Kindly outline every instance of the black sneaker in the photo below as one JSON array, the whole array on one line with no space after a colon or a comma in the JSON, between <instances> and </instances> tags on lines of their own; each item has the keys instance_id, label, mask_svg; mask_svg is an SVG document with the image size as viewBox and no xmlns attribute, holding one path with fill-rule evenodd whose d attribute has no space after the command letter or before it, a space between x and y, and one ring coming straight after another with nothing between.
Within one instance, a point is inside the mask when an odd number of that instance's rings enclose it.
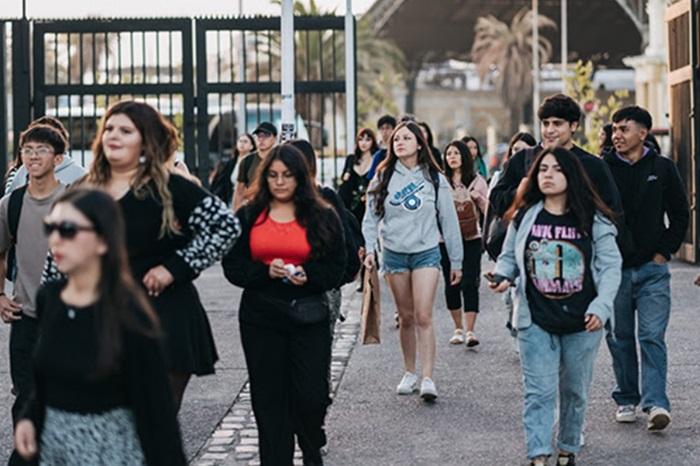
<instances>
[{"instance_id":1,"label":"black sneaker","mask_svg":"<svg viewBox=\"0 0 700 466\"><path fill-rule=\"evenodd\" d=\"M557 460L557 466L575 466L575 455L574 453L562 454L564 453L559 453Z\"/></svg>"}]
</instances>

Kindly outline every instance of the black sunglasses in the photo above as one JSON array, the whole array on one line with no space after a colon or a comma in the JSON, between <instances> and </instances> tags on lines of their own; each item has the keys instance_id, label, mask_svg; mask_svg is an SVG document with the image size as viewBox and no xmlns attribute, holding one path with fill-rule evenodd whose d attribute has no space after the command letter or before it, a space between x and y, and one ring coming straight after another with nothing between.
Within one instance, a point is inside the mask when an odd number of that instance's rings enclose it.
<instances>
[{"instance_id":1,"label":"black sunglasses","mask_svg":"<svg viewBox=\"0 0 700 466\"><path fill-rule=\"evenodd\" d=\"M64 221L55 223L43 221L43 226L46 236L50 236L52 232L57 231L60 237L64 239L72 239L81 231L97 231L93 226L82 226L70 221Z\"/></svg>"}]
</instances>

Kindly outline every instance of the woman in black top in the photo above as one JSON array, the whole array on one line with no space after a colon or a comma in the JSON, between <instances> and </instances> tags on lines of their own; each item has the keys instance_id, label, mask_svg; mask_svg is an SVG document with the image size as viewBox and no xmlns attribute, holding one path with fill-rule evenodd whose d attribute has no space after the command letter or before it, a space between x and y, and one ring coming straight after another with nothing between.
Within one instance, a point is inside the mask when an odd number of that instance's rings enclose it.
<instances>
[{"instance_id":1,"label":"woman in black top","mask_svg":"<svg viewBox=\"0 0 700 466\"><path fill-rule=\"evenodd\" d=\"M365 193L370 180L366 176L371 166L373 154L379 149L376 139L375 133L369 128L363 128L358 133L356 140L356 145L354 153L347 156L341 177L341 184L338 189L338 194L342 200L346 208L351 211L360 224L364 215L365 207Z\"/></svg>"},{"instance_id":2,"label":"woman in black top","mask_svg":"<svg viewBox=\"0 0 700 466\"><path fill-rule=\"evenodd\" d=\"M76 188L59 197L45 223L50 248L58 269L67 276L67 281L53 282L40 289L37 296L37 312L40 318L40 334L34 358L35 392L16 427L15 444L19 454L28 461L38 454L40 465L115 465L186 465L165 365L158 336L159 325L146 297L128 272L123 219L118 205L104 192Z\"/></svg>"},{"instance_id":3,"label":"woman in black top","mask_svg":"<svg viewBox=\"0 0 700 466\"><path fill-rule=\"evenodd\" d=\"M417 122L420 128L424 138L427 142L434 160L435 160L437 166L444 170L445 168L443 159L440 151L434 144L434 140L432 131L429 125L425 122Z\"/></svg>"},{"instance_id":4,"label":"woman in black top","mask_svg":"<svg viewBox=\"0 0 700 466\"><path fill-rule=\"evenodd\" d=\"M241 337L250 379L251 397L258 429L260 458L264 466L289 466L293 462L295 434L303 454L305 465L323 465L320 449L326 442L323 424L329 400L328 367L330 360L330 332L328 307L323 297L325 292L336 287L341 282L345 266L345 249L337 246L343 242L342 227L337 215L329 204L322 199L302 154L290 144L275 147L258 170L258 190L251 203L238 210L242 228L241 238L223 260L224 274L232 284L244 288L239 311Z\"/></svg>"},{"instance_id":5,"label":"woman in black top","mask_svg":"<svg viewBox=\"0 0 700 466\"><path fill-rule=\"evenodd\" d=\"M148 104L131 101L115 103L107 112L93 146L94 160L83 183L105 189L120 205L126 221L126 237L129 262L134 279L145 287L161 322L165 338L165 349L175 401L178 409L191 374L206 375L214 372L214 364L218 358L209 322L192 281L205 269L222 257L239 235L237 219L222 201L186 179L167 170L167 162L178 146L177 130Z\"/></svg>"}]
</instances>

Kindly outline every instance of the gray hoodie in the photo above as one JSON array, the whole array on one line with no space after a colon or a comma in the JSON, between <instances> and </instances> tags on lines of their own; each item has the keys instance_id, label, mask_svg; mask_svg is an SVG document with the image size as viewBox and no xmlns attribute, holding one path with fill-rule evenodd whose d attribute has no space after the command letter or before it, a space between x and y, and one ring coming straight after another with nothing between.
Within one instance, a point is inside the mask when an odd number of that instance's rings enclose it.
<instances>
[{"instance_id":1,"label":"gray hoodie","mask_svg":"<svg viewBox=\"0 0 700 466\"><path fill-rule=\"evenodd\" d=\"M396 165L388 186L388 194L385 200L385 216L380 219L375 212L376 194L371 194L378 184L378 175L371 182L368 190L367 207L363 220L362 231L368 251L376 250L378 238L381 237L383 247L398 253L416 253L426 251L439 245L441 236L436 219L436 203L435 190L426 169L420 165L410 169L405 166L399 161ZM458 219L448 181L443 175L439 174L439 189L438 204L439 220L449 257L452 270L462 270L463 248Z\"/></svg>"},{"instance_id":2,"label":"gray hoodie","mask_svg":"<svg viewBox=\"0 0 700 466\"><path fill-rule=\"evenodd\" d=\"M83 168L72 160L70 156L64 155L62 162L55 168L55 174L57 181L64 185L69 185L84 176L86 172ZM28 179L26 168L23 164L17 172L10 187L5 193L8 193L26 184Z\"/></svg>"}]
</instances>

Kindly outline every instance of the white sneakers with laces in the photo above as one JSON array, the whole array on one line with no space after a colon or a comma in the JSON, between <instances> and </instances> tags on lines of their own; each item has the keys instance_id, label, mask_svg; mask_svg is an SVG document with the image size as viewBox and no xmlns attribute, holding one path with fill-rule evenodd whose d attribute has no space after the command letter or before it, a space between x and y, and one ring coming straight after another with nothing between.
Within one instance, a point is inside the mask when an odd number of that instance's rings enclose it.
<instances>
[{"instance_id":1,"label":"white sneakers with laces","mask_svg":"<svg viewBox=\"0 0 700 466\"><path fill-rule=\"evenodd\" d=\"M636 405L623 405L618 407L615 416L616 421L619 423L632 423L636 422Z\"/></svg>"},{"instance_id":2,"label":"white sneakers with laces","mask_svg":"<svg viewBox=\"0 0 700 466\"><path fill-rule=\"evenodd\" d=\"M665 429L671 421L671 416L668 410L664 408L654 406L649 410L648 415L648 422L647 427L649 431L657 432Z\"/></svg>"},{"instance_id":3,"label":"white sneakers with laces","mask_svg":"<svg viewBox=\"0 0 700 466\"><path fill-rule=\"evenodd\" d=\"M416 374L410 372L406 372L397 387L397 394L402 395L409 395L415 392L418 388L417 386L418 378Z\"/></svg>"},{"instance_id":4,"label":"white sneakers with laces","mask_svg":"<svg viewBox=\"0 0 700 466\"><path fill-rule=\"evenodd\" d=\"M429 402L434 401L437 397L437 391L434 383L431 378L425 377L422 381L420 391L420 396L424 401Z\"/></svg>"}]
</instances>

